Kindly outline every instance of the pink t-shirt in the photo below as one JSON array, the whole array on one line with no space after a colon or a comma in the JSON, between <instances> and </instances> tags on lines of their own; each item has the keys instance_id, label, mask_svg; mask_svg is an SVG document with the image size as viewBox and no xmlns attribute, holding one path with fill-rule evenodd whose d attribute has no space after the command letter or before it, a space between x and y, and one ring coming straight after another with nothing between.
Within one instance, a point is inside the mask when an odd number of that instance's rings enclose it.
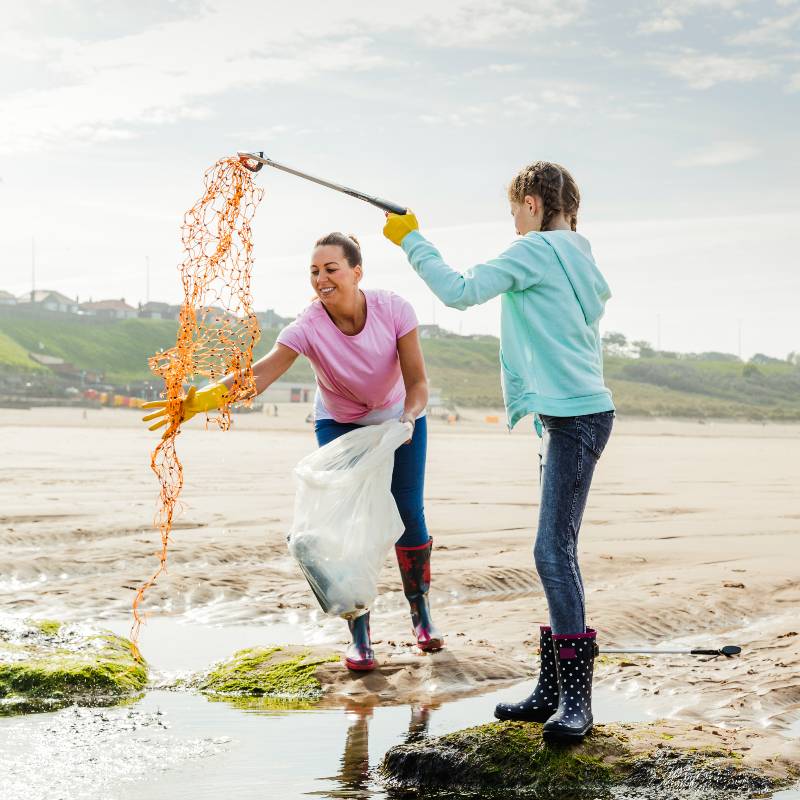
<instances>
[{"instance_id":1,"label":"pink t-shirt","mask_svg":"<svg viewBox=\"0 0 800 800\"><path fill-rule=\"evenodd\" d=\"M346 335L336 327L320 301L315 301L278 335L277 342L307 357L313 366L325 408L337 422L354 422L376 409L385 409L405 399L405 391L397 349L397 340L417 327L418 322L411 304L393 292L385 290L362 290L367 306L366 322L362 331L354 335Z\"/></svg>"}]
</instances>

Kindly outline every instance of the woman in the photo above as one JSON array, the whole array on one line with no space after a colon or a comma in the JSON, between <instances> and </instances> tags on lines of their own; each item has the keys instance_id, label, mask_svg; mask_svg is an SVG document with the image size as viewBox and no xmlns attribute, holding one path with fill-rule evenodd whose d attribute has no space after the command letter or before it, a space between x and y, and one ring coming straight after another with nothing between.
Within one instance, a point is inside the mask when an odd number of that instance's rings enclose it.
<instances>
[{"instance_id":1,"label":"woman","mask_svg":"<svg viewBox=\"0 0 800 800\"><path fill-rule=\"evenodd\" d=\"M309 278L317 298L279 335L272 351L253 365L257 394L262 392L290 368L299 355L307 356L315 371L318 388L314 407L315 433L320 446L358 427L398 419L410 425L411 440L396 451L391 489L406 529L395 547L405 594L410 605L412 625L420 649L433 652L444 647L443 638L431 621L429 602L431 540L425 522L423 499L427 438L425 411L428 399L428 385L414 311L408 302L390 291L359 289L363 273L361 250L356 238L336 232L317 240L313 251ZM347 622L353 639L343 658L348 669L367 672L376 666L370 635L370 612ZM184 421L197 413L219 408L233 380L232 374L219 383L188 393L184 401ZM158 403L159 411L144 418L148 421L166 415L165 403Z\"/></svg>"},{"instance_id":2,"label":"woman","mask_svg":"<svg viewBox=\"0 0 800 800\"><path fill-rule=\"evenodd\" d=\"M593 258L588 241L576 232L579 191L570 173L558 164L538 161L520 171L509 186L511 212L519 238L501 255L462 274L448 267L435 247L420 234L414 214L389 215L383 233L402 248L412 266L444 304L462 310L501 296L501 361L504 396L510 428L526 415L534 413L538 431L545 430L542 458L540 515L534 553L536 566L546 594L551 624L541 629L539 682L533 694L521 702L497 705L495 717L544 722L543 734L551 739L579 740L592 728L591 689L596 633L585 625L584 589L577 559L577 541L594 469L610 435L615 411L610 394L604 382L599 324L610 291Z\"/></svg>"}]
</instances>

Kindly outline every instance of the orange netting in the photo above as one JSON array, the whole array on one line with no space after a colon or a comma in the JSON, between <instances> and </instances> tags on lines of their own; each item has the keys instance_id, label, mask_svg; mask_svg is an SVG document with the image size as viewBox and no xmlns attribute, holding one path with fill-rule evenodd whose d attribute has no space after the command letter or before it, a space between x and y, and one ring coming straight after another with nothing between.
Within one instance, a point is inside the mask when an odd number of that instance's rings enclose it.
<instances>
[{"instance_id":1,"label":"orange netting","mask_svg":"<svg viewBox=\"0 0 800 800\"><path fill-rule=\"evenodd\" d=\"M152 453L151 466L161 485L159 504L155 525L161 536L160 564L154 575L140 587L134 600L132 639L136 641L143 618L139 607L145 593L165 570L170 533L183 483L183 470L175 446L181 423L181 403L186 391L186 382L202 377L214 382L233 372L234 380L228 391L226 403L212 420L226 431L231 425L230 407L233 403L251 398L256 391L252 368L253 350L261 334L253 307L250 286L253 244L250 224L264 191L253 184L251 172L242 165L238 158L229 157L220 160L204 174L204 194L185 215L181 231L185 257L180 267L184 295L179 317L179 328L175 347L150 357L149 365L152 372L163 379L168 423L163 438Z\"/></svg>"}]
</instances>

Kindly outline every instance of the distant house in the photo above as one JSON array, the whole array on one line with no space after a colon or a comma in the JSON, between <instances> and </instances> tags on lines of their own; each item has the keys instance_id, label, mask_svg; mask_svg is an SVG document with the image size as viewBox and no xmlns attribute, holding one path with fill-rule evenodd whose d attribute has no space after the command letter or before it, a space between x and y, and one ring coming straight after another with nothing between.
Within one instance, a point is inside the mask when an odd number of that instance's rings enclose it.
<instances>
[{"instance_id":1,"label":"distant house","mask_svg":"<svg viewBox=\"0 0 800 800\"><path fill-rule=\"evenodd\" d=\"M36 290L21 294L17 297L16 304L19 307L64 313L78 314L79 306L78 302L56 291L48 290Z\"/></svg>"},{"instance_id":2,"label":"distant house","mask_svg":"<svg viewBox=\"0 0 800 800\"><path fill-rule=\"evenodd\" d=\"M16 305L17 301L14 295L8 292L0 290L0 305L7 306L11 306Z\"/></svg>"},{"instance_id":3,"label":"distant house","mask_svg":"<svg viewBox=\"0 0 800 800\"><path fill-rule=\"evenodd\" d=\"M88 316L93 316L102 319L111 319L109 320L136 318L138 315L137 309L125 303L124 297L118 300L106 300L81 303L79 307L81 312Z\"/></svg>"},{"instance_id":4,"label":"distant house","mask_svg":"<svg viewBox=\"0 0 800 800\"><path fill-rule=\"evenodd\" d=\"M173 320L178 319L180 306L172 305L162 302L151 301L144 304L139 304L138 315L141 318Z\"/></svg>"}]
</instances>

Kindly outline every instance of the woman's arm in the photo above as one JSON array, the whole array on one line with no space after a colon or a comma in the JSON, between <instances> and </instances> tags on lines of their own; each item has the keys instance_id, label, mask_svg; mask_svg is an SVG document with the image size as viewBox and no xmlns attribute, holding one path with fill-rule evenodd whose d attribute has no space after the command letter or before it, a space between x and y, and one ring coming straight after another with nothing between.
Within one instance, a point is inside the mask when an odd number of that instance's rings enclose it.
<instances>
[{"instance_id":1,"label":"woman's arm","mask_svg":"<svg viewBox=\"0 0 800 800\"><path fill-rule=\"evenodd\" d=\"M423 355L419 339L418 328L415 328L397 340L397 349L406 392L404 411L402 419L413 424L415 419L426 408L428 401L428 383Z\"/></svg>"},{"instance_id":2,"label":"woman's arm","mask_svg":"<svg viewBox=\"0 0 800 800\"><path fill-rule=\"evenodd\" d=\"M198 413L211 411L219 408L226 402L229 391L234 381L234 372L218 383L210 384L198 390L192 386L181 402L181 421L187 421ZM256 395L262 392L289 369L299 354L290 348L277 343L270 352L252 366L256 383ZM157 409L141 419L146 422L156 421L148 429L155 430L169 424L168 400L160 400L143 404L142 409Z\"/></svg>"},{"instance_id":3,"label":"woman's arm","mask_svg":"<svg viewBox=\"0 0 800 800\"><path fill-rule=\"evenodd\" d=\"M252 368L256 384L256 395L260 394L285 373L292 365L299 354L292 349L277 342L270 352L254 363ZM234 381L234 374L232 373L220 382L229 390Z\"/></svg>"}]
</instances>

